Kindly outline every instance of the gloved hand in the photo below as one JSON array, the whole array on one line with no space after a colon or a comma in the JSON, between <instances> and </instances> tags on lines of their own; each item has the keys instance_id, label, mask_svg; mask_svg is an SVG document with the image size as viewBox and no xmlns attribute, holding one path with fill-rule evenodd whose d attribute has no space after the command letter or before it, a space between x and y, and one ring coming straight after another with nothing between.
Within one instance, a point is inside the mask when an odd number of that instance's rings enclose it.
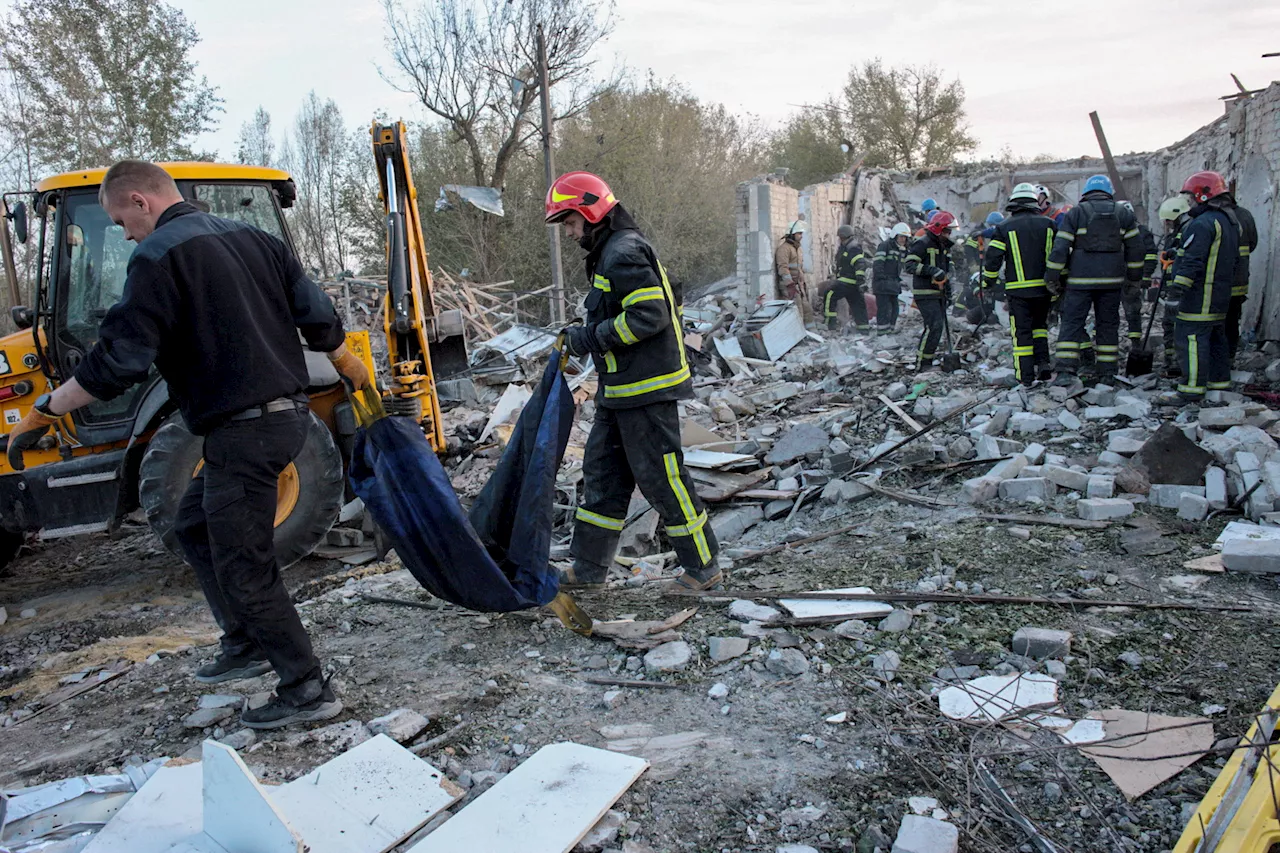
<instances>
[{"instance_id":1,"label":"gloved hand","mask_svg":"<svg viewBox=\"0 0 1280 853\"><path fill-rule=\"evenodd\" d=\"M7 454L8 463L14 471L24 471L23 453L35 447L38 441L47 434L51 425L57 422L60 418L44 414L33 407L10 432L8 437Z\"/></svg>"},{"instance_id":2,"label":"gloved hand","mask_svg":"<svg viewBox=\"0 0 1280 853\"><path fill-rule=\"evenodd\" d=\"M600 344L594 329L588 325L574 325L564 328L566 346L570 354L578 357L582 357L594 353L600 353L604 351Z\"/></svg>"},{"instance_id":3,"label":"gloved hand","mask_svg":"<svg viewBox=\"0 0 1280 853\"><path fill-rule=\"evenodd\" d=\"M362 390L372 385L372 380L368 369L362 360L343 346L336 358L330 352L329 357L334 367L341 376L348 380L356 391Z\"/></svg>"},{"instance_id":4,"label":"gloved hand","mask_svg":"<svg viewBox=\"0 0 1280 853\"><path fill-rule=\"evenodd\" d=\"M1063 291L1063 287L1061 281L1061 272L1057 270L1046 270L1044 278L1047 290L1052 297L1059 297Z\"/></svg>"}]
</instances>

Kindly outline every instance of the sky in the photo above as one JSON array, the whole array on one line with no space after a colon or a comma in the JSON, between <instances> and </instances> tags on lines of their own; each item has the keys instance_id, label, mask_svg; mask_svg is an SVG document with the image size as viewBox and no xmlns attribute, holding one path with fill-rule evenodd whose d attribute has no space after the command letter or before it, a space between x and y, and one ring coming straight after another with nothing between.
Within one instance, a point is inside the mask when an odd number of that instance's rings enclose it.
<instances>
[{"instance_id":1,"label":"sky","mask_svg":"<svg viewBox=\"0 0 1280 853\"><path fill-rule=\"evenodd\" d=\"M970 129L980 142L970 157L993 157L1007 146L1016 156L1052 155L1065 158L1099 154L1087 113L1098 110L1114 154L1154 150L1176 142L1223 113L1220 96L1235 92L1232 71L1251 89L1280 78L1280 58L1261 59L1263 53L1280 51L1280 4L1270 0L1074 0L1070 3L1037 0L861 0L733 0L617 0L614 34L596 51L603 70L618 66L680 82L695 95L777 127L801 104L815 104L841 87L851 66L879 56L887 65L932 64L965 85ZM290 121L309 90L335 101L353 127L380 113L413 121L424 117L413 96L396 90L379 71L387 68L381 0L174 0L203 36L193 58L226 102L217 130L199 139L199 147L232 157L239 128L261 104L271 113L277 128Z\"/></svg>"}]
</instances>

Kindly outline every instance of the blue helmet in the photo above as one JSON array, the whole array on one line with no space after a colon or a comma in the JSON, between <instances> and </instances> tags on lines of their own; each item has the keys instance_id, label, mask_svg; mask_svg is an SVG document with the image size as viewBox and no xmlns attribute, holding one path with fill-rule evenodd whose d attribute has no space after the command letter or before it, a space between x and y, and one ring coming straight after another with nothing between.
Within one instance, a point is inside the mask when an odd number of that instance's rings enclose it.
<instances>
[{"instance_id":1,"label":"blue helmet","mask_svg":"<svg viewBox=\"0 0 1280 853\"><path fill-rule=\"evenodd\" d=\"M1089 177L1086 181L1083 188L1082 195L1094 191L1102 191L1108 194L1114 194L1114 187L1109 177L1105 175L1099 174Z\"/></svg>"},{"instance_id":2,"label":"blue helmet","mask_svg":"<svg viewBox=\"0 0 1280 853\"><path fill-rule=\"evenodd\" d=\"M993 211L986 216L985 223L986 226L993 226L998 224L1003 221L1004 217L998 212Z\"/></svg>"},{"instance_id":3,"label":"blue helmet","mask_svg":"<svg viewBox=\"0 0 1280 853\"><path fill-rule=\"evenodd\" d=\"M926 213L926 214L938 209L938 203L932 198L927 198L922 202L921 207L922 212Z\"/></svg>"}]
</instances>

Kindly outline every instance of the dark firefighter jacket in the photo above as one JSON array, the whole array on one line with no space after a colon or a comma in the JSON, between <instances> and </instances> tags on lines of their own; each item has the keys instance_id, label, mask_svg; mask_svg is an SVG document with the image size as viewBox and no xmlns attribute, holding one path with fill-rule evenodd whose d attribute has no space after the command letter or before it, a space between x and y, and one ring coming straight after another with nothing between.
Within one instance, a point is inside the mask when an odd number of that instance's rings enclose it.
<instances>
[{"instance_id":1,"label":"dark firefighter jacket","mask_svg":"<svg viewBox=\"0 0 1280 853\"><path fill-rule=\"evenodd\" d=\"M1251 212L1232 201L1230 205L1238 223L1240 232L1239 261L1236 265L1232 293L1236 297L1246 297L1249 291L1250 281L1250 259L1252 252L1256 251L1258 243L1258 235L1256 223Z\"/></svg>"},{"instance_id":2,"label":"dark firefighter jacket","mask_svg":"<svg viewBox=\"0 0 1280 853\"><path fill-rule=\"evenodd\" d=\"M1225 320L1229 306L1239 254L1240 236L1236 225L1224 210L1197 204L1191 211L1193 220L1181 230L1182 240L1173 269L1173 284L1178 306L1178 319L1193 322L1213 322Z\"/></svg>"},{"instance_id":3,"label":"dark firefighter jacket","mask_svg":"<svg viewBox=\"0 0 1280 853\"><path fill-rule=\"evenodd\" d=\"M911 244L905 260L905 270L913 276L913 295L916 300L933 298L942 299L944 295L945 284L934 280L949 274L951 263L951 244L949 239L939 237L926 230L924 235Z\"/></svg>"},{"instance_id":4,"label":"dark firefighter jacket","mask_svg":"<svg viewBox=\"0 0 1280 853\"><path fill-rule=\"evenodd\" d=\"M1142 282L1150 282L1158 265L1159 256L1154 235L1146 226L1139 223L1139 237L1143 251Z\"/></svg>"},{"instance_id":5,"label":"dark firefighter jacket","mask_svg":"<svg viewBox=\"0 0 1280 853\"><path fill-rule=\"evenodd\" d=\"M891 236L877 247L873 260L872 287L874 294L897 294L901 292L901 281L900 277L903 261L907 253L907 248L899 246L895 237Z\"/></svg>"},{"instance_id":6,"label":"dark firefighter jacket","mask_svg":"<svg viewBox=\"0 0 1280 853\"><path fill-rule=\"evenodd\" d=\"M1054 244L1055 226L1053 219L1041 214L1037 205L1033 204L1014 208L1009 217L994 227L994 232L986 246L983 280L984 286L994 286L1003 265L1005 274L1005 290L1007 294L1031 297L1049 296L1044 278L1049 254Z\"/></svg>"},{"instance_id":7,"label":"dark firefighter jacket","mask_svg":"<svg viewBox=\"0 0 1280 853\"><path fill-rule=\"evenodd\" d=\"M836 254L836 277L838 281L865 290L865 278L867 270L867 263L860 244L855 239L851 238L838 246Z\"/></svg>"},{"instance_id":8,"label":"dark firefighter jacket","mask_svg":"<svg viewBox=\"0 0 1280 853\"><path fill-rule=\"evenodd\" d=\"M1076 289L1120 289L1126 280L1136 282L1141 280L1144 252L1134 214L1103 191L1094 191L1085 195L1080 203L1067 212L1062 219L1047 266L1051 276L1067 277L1067 286Z\"/></svg>"},{"instance_id":9,"label":"dark firefighter jacket","mask_svg":"<svg viewBox=\"0 0 1280 853\"><path fill-rule=\"evenodd\" d=\"M597 397L601 406L622 409L693 397L691 375L681 335L681 302L649 242L643 237L631 215L619 204L609 212L602 227L595 232L585 265L591 288L585 302L588 324L593 327L603 353L592 357L602 380Z\"/></svg>"}]
</instances>

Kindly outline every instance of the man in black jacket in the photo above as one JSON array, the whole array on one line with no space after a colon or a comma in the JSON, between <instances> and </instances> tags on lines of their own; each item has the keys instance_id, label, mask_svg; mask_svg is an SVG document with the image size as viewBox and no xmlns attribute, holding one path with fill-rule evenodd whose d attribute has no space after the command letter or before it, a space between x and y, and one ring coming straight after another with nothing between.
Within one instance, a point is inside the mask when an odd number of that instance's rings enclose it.
<instances>
[{"instance_id":1,"label":"man in black jacket","mask_svg":"<svg viewBox=\"0 0 1280 853\"><path fill-rule=\"evenodd\" d=\"M1234 279L1226 322L1226 334L1229 351L1229 360L1233 363L1238 348L1243 307L1249 296L1251 255L1257 248L1259 238L1255 220L1251 212L1237 203L1232 193L1228 192L1219 196L1222 207L1234 219L1239 231L1239 258L1234 269Z\"/></svg>"},{"instance_id":2,"label":"man in black jacket","mask_svg":"<svg viewBox=\"0 0 1280 853\"><path fill-rule=\"evenodd\" d=\"M944 331L946 303L949 295L949 280L952 247L951 236L955 226L955 217L949 212L937 210L931 215L924 234L911 245L905 261L906 270L913 276L913 296L920 311L924 326L918 351L917 370L921 372L932 367Z\"/></svg>"},{"instance_id":3,"label":"man in black jacket","mask_svg":"<svg viewBox=\"0 0 1280 853\"><path fill-rule=\"evenodd\" d=\"M23 454L64 414L97 400L111 400L158 368L190 429L204 438L204 465L180 502L175 529L184 554L196 573L223 636L220 656L197 671L196 680L211 684L264 674L274 668L280 679L274 699L241 715L245 726L262 729L331 718L341 711L282 581L273 546L278 477L303 447L306 433L308 377L298 331L312 350L327 352L336 369L360 389L371 383L367 368L345 348L343 328L329 299L305 275L290 249L278 239L246 224L210 216L184 200L170 175L152 163L125 160L107 170L98 198L108 215L137 246L129 260L123 299L109 310L99 329L99 339L68 382L43 397L9 436L9 463L21 471Z\"/></svg>"},{"instance_id":4,"label":"man in black jacket","mask_svg":"<svg viewBox=\"0 0 1280 853\"><path fill-rule=\"evenodd\" d=\"M1122 293L1122 300L1127 328L1127 337L1133 346L1139 345L1143 335L1142 307L1158 262L1158 255L1155 237L1137 216L1131 202L1122 199L1119 203L1135 216L1143 251L1142 277L1140 282L1126 281Z\"/></svg>"},{"instance_id":5,"label":"man in black jacket","mask_svg":"<svg viewBox=\"0 0 1280 853\"><path fill-rule=\"evenodd\" d=\"M902 289L901 275L902 265L907 253L907 245L911 238L911 228L901 221L892 228L889 238L878 245L872 264L872 288L877 304L877 332L889 333L894 330L899 314L899 296Z\"/></svg>"},{"instance_id":6,"label":"man in black jacket","mask_svg":"<svg viewBox=\"0 0 1280 853\"><path fill-rule=\"evenodd\" d=\"M721 584L716 537L683 460L678 400L693 398L692 381L681 332L681 300L647 239L601 178L587 172L572 172L558 178L547 193L546 222L563 224L565 234L587 250L586 273L591 287L585 302L586 324L567 327L566 344L572 355L592 357L600 378L595 419L584 451L582 499L576 512L571 552L575 563L560 574L562 587L602 588L625 524L632 491L637 487L663 520L666 534L684 571L672 584L677 590L706 590Z\"/></svg>"},{"instance_id":7,"label":"man in black jacket","mask_svg":"<svg viewBox=\"0 0 1280 853\"><path fill-rule=\"evenodd\" d=\"M861 246L854 238L854 230L851 225L841 224L837 231L839 242L835 256L836 278L828 285L823 297L824 316L830 331L839 329L838 306L840 301L845 299L857 331L863 333L870 331L867 308L864 296L867 265Z\"/></svg>"},{"instance_id":8,"label":"man in black jacket","mask_svg":"<svg viewBox=\"0 0 1280 853\"><path fill-rule=\"evenodd\" d=\"M1010 313L1010 329L1014 344L1015 377L1025 386L1050 378L1048 318L1051 301L1044 279L1055 230L1054 221L1041 213L1037 198L1037 187L1028 183L1021 183L1014 188L1006 208L1010 216L998 223L986 245L983 286L991 286L997 281L1002 265L1005 272L1005 291Z\"/></svg>"}]
</instances>

